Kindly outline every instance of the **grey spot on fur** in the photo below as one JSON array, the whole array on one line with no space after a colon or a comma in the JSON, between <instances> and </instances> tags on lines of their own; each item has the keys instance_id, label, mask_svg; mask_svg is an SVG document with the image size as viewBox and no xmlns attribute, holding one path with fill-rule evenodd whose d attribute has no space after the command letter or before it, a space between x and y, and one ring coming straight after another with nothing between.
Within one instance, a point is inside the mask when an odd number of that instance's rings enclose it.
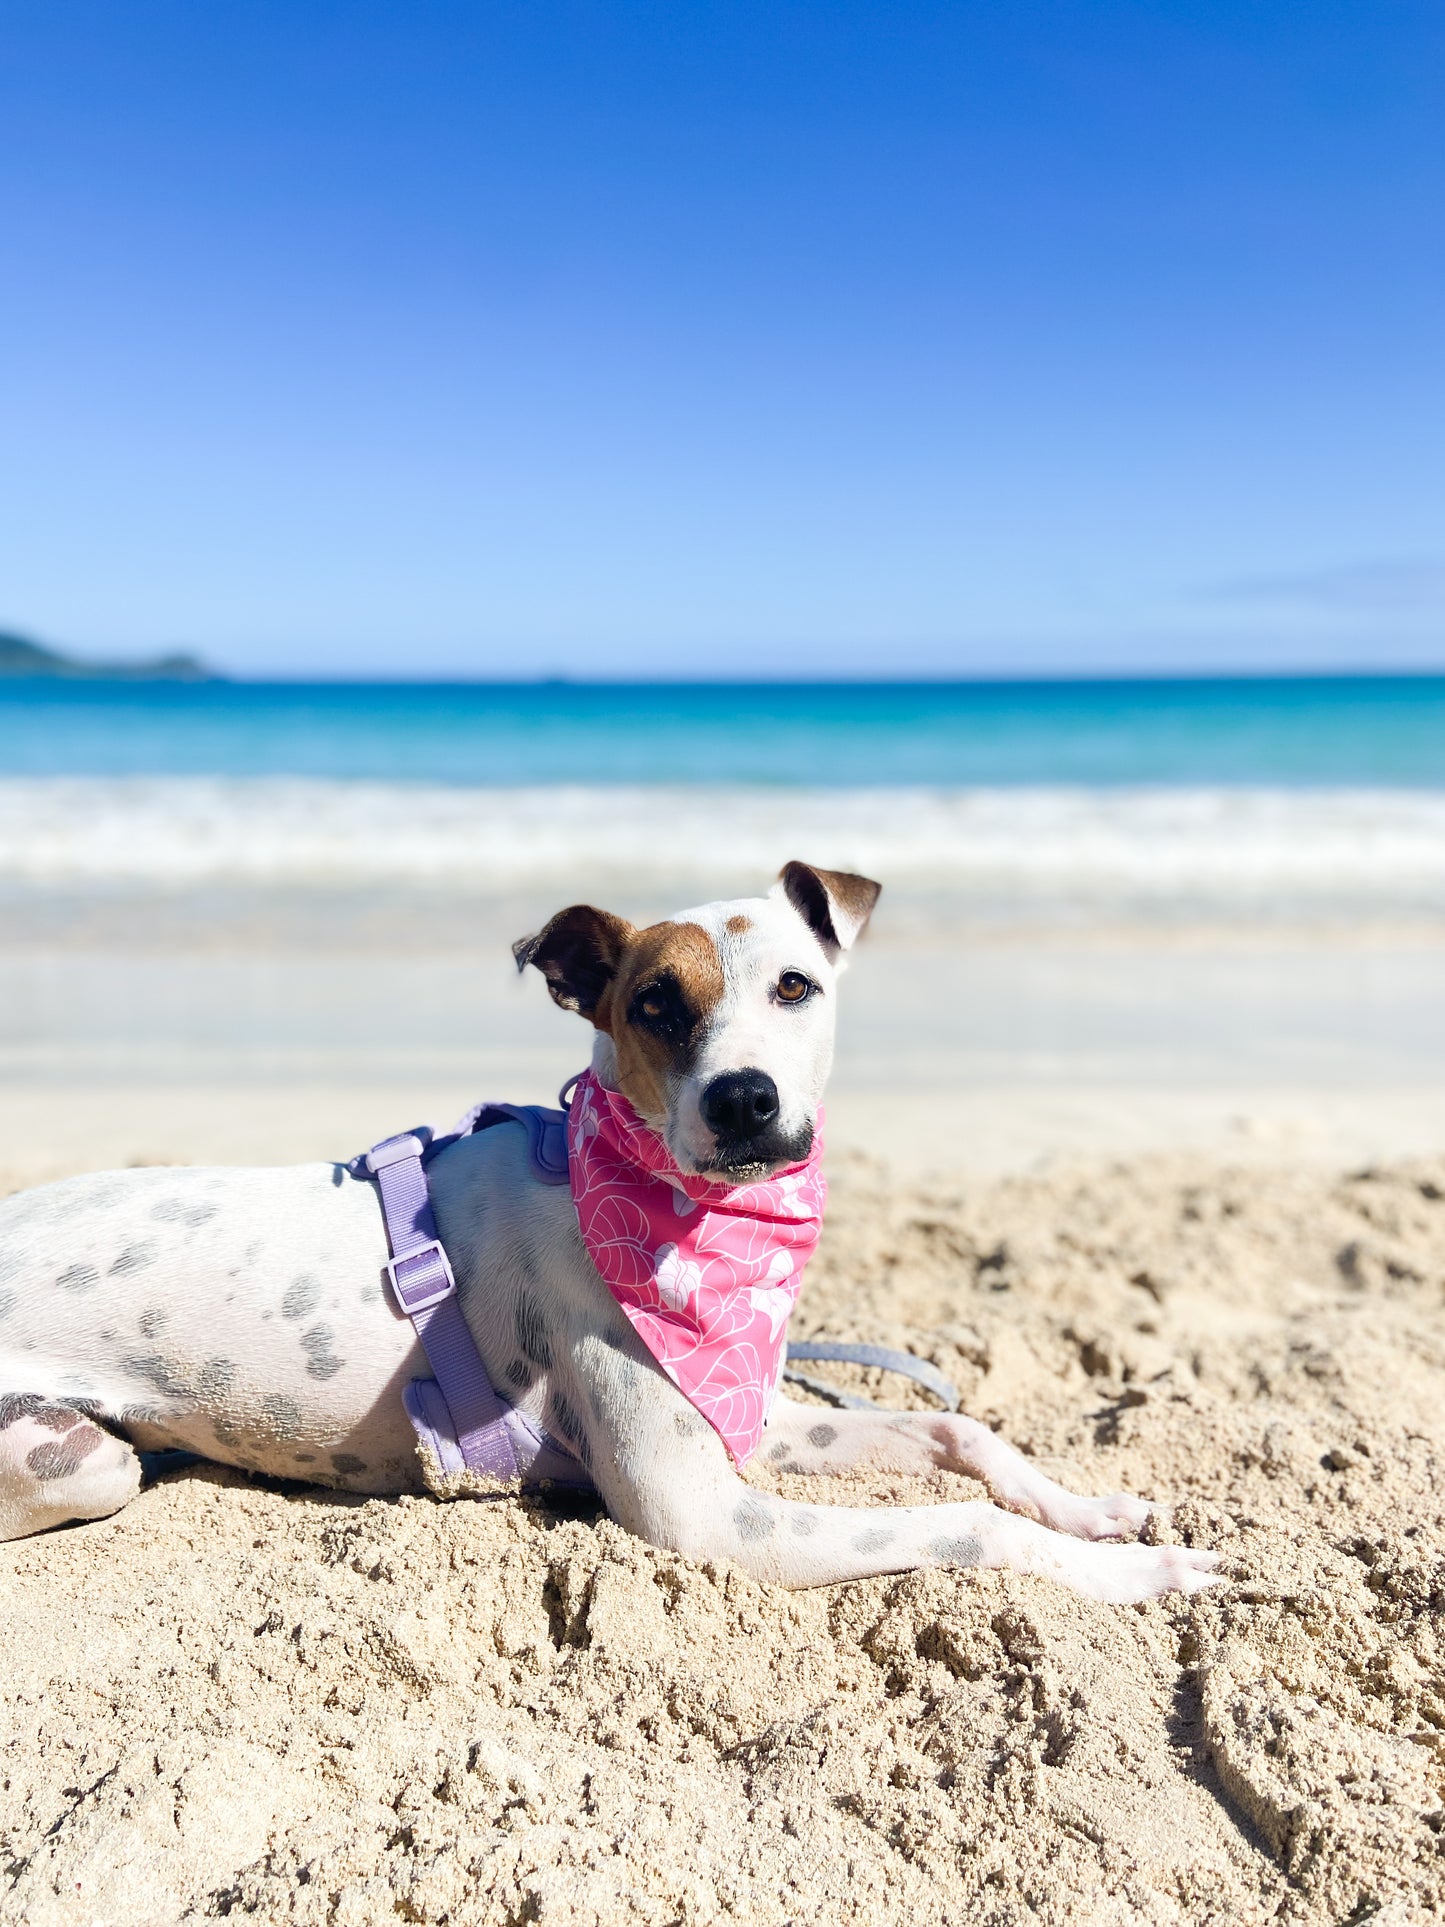
<instances>
[{"instance_id":1,"label":"grey spot on fur","mask_svg":"<svg viewBox=\"0 0 1445 1927\"><path fill-rule=\"evenodd\" d=\"M683 1438L695 1437L708 1430L707 1422L693 1410L675 1412L673 1416L673 1424L676 1434Z\"/></svg>"},{"instance_id":2,"label":"grey spot on fur","mask_svg":"<svg viewBox=\"0 0 1445 1927\"><path fill-rule=\"evenodd\" d=\"M629 1390L640 1385L643 1380L655 1367L645 1367L615 1344L608 1342L608 1362L616 1385L621 1389Z\"/></svg>"},{"instance_id":3,"label":"grey spot on fur","mask_svg":"<svg viewBox=\"0 0 1445 1927\"><path fill-rule=\"evenodd\" d=\"M965 1534L941 1537L930 1542L927 1549L931 1556L945 1564L968 1567L976 1566L982 1561L983 1549L981 1540L975 1535Z\"/></svg>"},{"instance_id":4,"label":"grey spot on fur","mask_svg":"<svg viewBox=\"0 0 1445 1927\"><path fill-rule=\"evenodd\" d=\"M329 1379L343 1368L344 1361L333 1354L334 1331L328 1325L317 1325L302 1335L301 1344L309 1357L306 1369L309 1376L319 1380Z\"/></svg>"},{"instance_id":5,"label":"grey spot on fur","mask_svg":"<svg viewBox=\"0 0 1445 1927\"><path fill-rule=\"evenodd\" d=\"M571 1447L585 1467L590 1468L592 1462L590 1445L583 1422L568 1401L560 1394L554 1393L549 1401L549 1422L552 1428Z\"/></svg>"},{"instance_id":6,"label":"grey spot on fur","mask_svg":"<svg viewBox=\"0 0 1445 1927\"><path fill-rule=\"evenodd\" d=\"M313 1452L298 1451L295 1455L296 1462L300 1464L311 1464L315 1462L316 1456Z\"/></svg>"},{"instance_id":7,"label":"grey spot on fur","mask_svg":"<svg viewBox=\"0 0 1445 1927\"><path fill-rule=\"evenodd\" d=\"M311 1274L302 1274L293 1281L284 1295L281 1308L283 1317L289 1320L296 1320L306 1316L316 1308L321 1299L321 1288L319 1283Z\"/></svg>"},{"instance_id":8,"label":"grey spot on fur","mask_svg":"<svg viewBox=\"0 0 1445 1927\"><path fill-rule=\"evenodd\" d=\"M22 1394L11 1393L0 1395L0 1432L20 1419L32 1416L45 1402L39 1394L29 1393Z\"/></svg>"},{"instance_id":9,"label":"grey spot on fur","mask_svg":"<svg viewBox=\"0 0 1445 1927\"><path fill-rule=\"evenodd\" d=\"M503 1374L508 1383L519 1392L524 1392L530 1388L534 1381L535 1375L533 1368L523 1358L515 1357L506 1364Z\"/></svg>"},{"instance_id":10,"label":"grey spot on fur","mask_svg":"<svg viewBox=\"0 0 1445 1927\"><path fill-rule=\"evenodd\" d=\"M791 1460L783 1464L779 1468L785 1475L796 1476L806 1476L809 1469L799 1462Z\"/></svg>"},{"instance_id":11,"label":"grey spot on fur","mask_svg":"<svg viewBox=\"0 0 1445 1927\"><path fill-rule=\"evenodd\" d=\"M68 1477L78 1471L84 1460L102 1444L105 1435L95 1427L87 1423L77 1426L60 1439L45 1442L33 1448L27 1456L27 1466L38 1480L46 1481Z\"/></svg>"},{"instance_id":12,"label":"grey spot on fur","mask_svg":"<svg viewBox=\"0 0 1445 1927\"><path fill-rule=\"evenodd\" d=\"M158 1354L128 1356L121 1361L125 1370L142 1379L169 1397L188 1398L192 1396L192 1389L188 1382L175 1376L167 1360Z\"/></svg>"},{"instance_id":13,"label":"grey spot on fur","mask_svg":"<svg viewBox=\"0 0 1445 1927\"><path fill-rule=\"evenodd\" d=\"M330 1183L335 1188L341 1188L345 1179L345 1167L339 1163L333 1165Z\"/></svg>"},{"instance_id":14,"label":"grey spot on fur","mask_svg":"<svg viewBox=\"0 0 1445 1927\"><path fill-rule=\"evenodd\" d=\"M819 1423L810 1428L807 1436L810 1444L819 1450L824 1450L837 1439L837 1427L826 1423Z\"/></svg>"},{"instance_id":15,"label":"grey spot on fur","mask_svg":"<svg viewBox=\"0 0 1445 1927\"><path fill-rule=\"evenodd\" d=\"M99 1283L99 1272L95 1267L84 1264L76 1264L69 1267L58 1276L56 1282L59 1287L68 1291L77 1292L89 1291Z\"/></svg>"},{"instance_id":16,"label":"grey spot on fur","mask_svg":"<svg viewBox=\"0 0 1445 1927\"><path fill-rule=\"evenodd\" d=\"M543 1370L549 1369L553 1361L551 1341L542 1316L534 1300L526 1290L518 1290L514 1313L514 1326L518 1346L527 1359Z\"/></svg>"},{"instance_id":17,"label":"grey spot on fur","mask_svg":"<svg viewBox=\"0 0 1445 1927\"><path fill-rule=\"evenodd\" d=\"M367 1468L364 1460L352 1454L346 1453L332 1453L331 1458L331 1465L338 1474L351 1475L365 1472Z\"/></svg>"},{"instance_id":18,"label":"grey spot on fur","mask_svg":"<svg viewBox=\"0 0 1445 1927\"><path fill-rule=\"evenodd\" d=\"M895 1534L894 1530L883 1528L870 1528L857 1535L852 1541L853 1549L864 1555L881 1550L893 1541Z\"/></svg>"},{"instance_id":19,"label":"grey spot on fur","mask_svg":"<svg viewBox=\"0 0 1445 1927\"><path fill-rule=\"evenodd\" d=\"M381 1301L383 1296L382 1289L379 1281L365 1285L359 1294L360 1302L365 1305L370 1305Z\"/></svg>"},{"instance_id":20,"label":"grey spot on fur","mask_svg":"<svg viewBox=\"0 0 1445 1927\"><path fill-rule=\"evenodd\" d=\"M270 1394L263 1399L262 1408L275 1433L283 1438L294 1434L301 1424L302 1414L299 1402L293 1398L280 1394Z\"/></svg>"},{"instance_id":21,"label":"grey spot on fur","mask_svg":"<svg viewBox=\"0 0 1445 1927\"><path fill-rule=\"evenodd\" d=\"M791 1449L788 1443L784 1441L780 1441L771 1448L768 1454L768 1458L772 1463L776 1464L788 1457Z\"/></svg>"},{"instance_id":22,"label":"grey spot on fur","mask_svg":"<svg viewBox=\"0 0 1445 1927\"><path fill-rule=\"evenodd\" d=\"M169 1320L170 1314L166 1307L150 1307L142 1314L138 1322L141 1335L146 1338L152 1340L159 1338Z\"/></svg>"},{"instance_id":23,"label":"grey spot on fur","mask_svg":"<svg viewBox=\"0 0 1445 1927\"><path fill-rule=\"evenodd\" d=\"M125 1247L109 1268L108 1275L115 1276L129 1275L149 1267L155 1260L157 1248L153 1241L142 1241Z\"/></svg>"},{"instance_id":24,"label":"grey spot on fur","mask_svg":"<svg viewBox=\"0 0 1445 1927\"><path fill-rule=\"evenodd\" d=\"M810 1536L817 1531L819 1523L817 1515L811 1511L800 1510L793 1513L790 1520L791 1530L799 1536Z\"/></svg>"},{"instance_id":25,"label":"grey spot on fur","mask_svg":"<svg viewBox=\"0 0 1445 1927\"><path fill-rule=\"evenodd\" d=\"M150 1213L151 1220L163 1222L179 1222L194 1227L206 1222L215 1216L217 1208L214 1204L189 1204L180 1199L166 1199L157 1203Z\"/></svg>"},{"instance_id":26,"label":"grey spot on fur","mask_svg":"<svg viewBox=\"0 0 1445 1927\"><path fill-rule=\"evenodd\" d=\"M734 1510L733 1521L740 1539L745 1543L756 1542L771 1535L775 1528L776 1522L769 1508L757 1499L747 1499Z\"/></svg>"},{"instance_id":27,"label":"grey spot on fur","mask_svg":"<svg viewBox=\"0 0 1445 1927\"><path fill-rule=\"evenodd\" d=\"M198 1391L204 1397L213 1397L225 1393L233 1382L237 1368L234 1361L224 1357L214 1357L205 1363L198 1381Z\"/></svg>"},{"instance_id":28,"label":"grey spot on fur","mask_svg":"<svg viewBox=\"0 0 1445 1927\"><path fill-rule=\"evenodd\" d=\"M5 1319L11 1312L16 1301L14 1292L6 1290L0 1290L0 1320Z\"/></svg>"}]
</instances>

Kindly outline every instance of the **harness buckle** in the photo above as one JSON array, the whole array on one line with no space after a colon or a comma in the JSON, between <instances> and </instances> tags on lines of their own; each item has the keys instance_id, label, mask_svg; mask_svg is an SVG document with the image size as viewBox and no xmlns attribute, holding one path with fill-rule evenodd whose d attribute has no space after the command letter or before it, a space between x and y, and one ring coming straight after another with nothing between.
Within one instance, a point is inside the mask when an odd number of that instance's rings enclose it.
<instances>
[{"instance_id":1,"label":"harness buckle","mask_svg":"<svg viewBox=\"0 0 1445 1927\"><path fill-rule=\"evenodd\" d=\"M409 1132L383 1141L370 1149L365 1155L365 1161L370 1172L375 1175L395 1164L414 1158L421 1159L424 1147L420 1139Z\"/></svg>"},{"instance_id":2,"label":"harness buckle","mask_svg":"<svg viewBox=\"0 0 1445 1927\"><path fill-rule=\"evenodd\" d=\"M456 1294L455 1278L440 1240L433 1239L387 1261L385 1268L397 1301L407 1317L413 1317Z\"/></svg>"}]
</instances>

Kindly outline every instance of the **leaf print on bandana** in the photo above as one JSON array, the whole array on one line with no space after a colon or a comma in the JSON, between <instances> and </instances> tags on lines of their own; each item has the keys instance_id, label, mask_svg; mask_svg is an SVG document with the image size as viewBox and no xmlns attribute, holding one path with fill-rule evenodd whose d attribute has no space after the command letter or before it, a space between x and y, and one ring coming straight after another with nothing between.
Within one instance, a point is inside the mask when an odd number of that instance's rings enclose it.
<instances>
[{"instance_id":1,"label":"leaf print on bandana","mask_svg":"<svg viewBox=\"0 0 1445 1927\"><path fill-rule=\"evenodd\" d=\"M748 1289L751 1306L768 1320L770 1331L774 1339L784 1331L794 1303L793 1293L785 1286L753 1286Z\"/></svg>"},{"instance_id":2,"label":"leaf print on bandana","mask_svg":"<svg viewBox=\"0 0 1445 1927\"><path fill-rule=\"evenodd\" d=\"M673 1311L683 1311L693 1302L702 1285L702 1272L700 1266L681 1257L675 1244L666 1244L656 1253L655 1278L662 1304Z\"/></svg>"},{"instance_id":3,"label":"leaf print on bandana","mask_svg":"<svg viewBox=\"0 0 1445 1927\"><path fill-rule=\"evenodd\" d=\"M590 1070L577 1082L568 1122L570 1182L582 1235L592 1262L660 1367L716 1429L739 1466L756 1450L785 1360L786 1326L819 1234L826 1192L822 1169L821 1112L809 1159L769 1180L733 1189L680 1171L659 1135L648 1128L621 1094L605 1089Z\"/></svg>"}]
</instances>

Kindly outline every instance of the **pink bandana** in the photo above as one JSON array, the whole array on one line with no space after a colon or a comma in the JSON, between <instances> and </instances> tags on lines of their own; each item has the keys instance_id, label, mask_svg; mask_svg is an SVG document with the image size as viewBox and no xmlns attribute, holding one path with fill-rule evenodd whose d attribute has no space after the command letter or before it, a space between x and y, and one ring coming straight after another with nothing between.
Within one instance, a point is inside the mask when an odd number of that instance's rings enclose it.
<instances>
[{"instance_id":1,"label":"pink bandana","mask_svg":"<svg viewBox=\"0 0 1445 1927\"><path fill-rule=\"evenodd\" d=\"M625 1097L604 1087L590 1070L579 1079L569 1111L568 1137L571 1186L586 1249L620 1306L662 1369L715 1428L740 1466L755 1452L784 1366L786 1324L797 1297L804 1267L818 1240L826 1192L820 1127L807 1160L763 1182L732 1188L681 1172L658 1134L644 1124Z\"/></svg>"}]
</instances>

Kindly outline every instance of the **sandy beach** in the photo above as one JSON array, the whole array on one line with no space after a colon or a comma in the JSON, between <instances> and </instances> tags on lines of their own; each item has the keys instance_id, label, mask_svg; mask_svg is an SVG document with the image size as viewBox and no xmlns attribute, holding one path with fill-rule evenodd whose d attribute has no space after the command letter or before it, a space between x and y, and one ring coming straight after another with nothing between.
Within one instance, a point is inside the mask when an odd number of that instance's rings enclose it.
<instances>
[{"instance_id":1,"label":"sandy beach","mask_svg":"<svg viewBox=\"0 0 1445 1927\"><path fill-rule=\"evenodd\" d=\"M118 1518L0 1548L3 1920L129 1925L228 1914L302 1921L1420 1921L1445 1909L1445 1501L1445 1062L1438 995L1445 941L1434 927L982 930L905 897L850 973L830 1121L832 1207L794 1329L914 1348L957 1380L968 1407L1081 1490L1129 1488L1173 1506L1151 1530L1222 1551L1229 1584L1195 1600L1104 1608L1023 1576L929 1573L791 1596L643 1547L585 1506L359 1501L197 1469L164 1477ZM510 972L505 945L542 906L521 898L438 910L422 956L398 951L416 905L52 895L14 903L0 960L0 1167L7 1190L93 1165L341 1156L418 1117L450 1117L481 1092L544 1099L579 1061L586 1033ZM809 1497L920 1501L975 1494L967 1479L822 1481ZM898 1381L835 1369L888 1405L910 1401Z\"/></svg>"},{"instance_id":2,"label":"sandy beach","mask_svg":"<svg viewBox=\"0 0 1445 1927\"><path fill-rule=\"evenodd\" d=\"M1173 1502L1163 1533L1221 1549L1229 1584L1197 1599L1112 1609L1020 1576L927 1573L792 1596L646 1548L589 1510L537 1503L362 1502L194 1470L163 1480L116 1519L3 1548L4 1920L137 1923L228 1914L311 1922L454 1921L1424 1921L1445 1906L1444 1506L1445 1161L1435 1158L1343 1175L1172 1158L924 1187L845 1156L800 1327L914 1346L956 1377L970 1404L1059 1476L1089 1490L1126 1486ZM807 1495L924 1502L973 1492L966 1479L861 1479Z\"/></svg>"}]
</instances>

